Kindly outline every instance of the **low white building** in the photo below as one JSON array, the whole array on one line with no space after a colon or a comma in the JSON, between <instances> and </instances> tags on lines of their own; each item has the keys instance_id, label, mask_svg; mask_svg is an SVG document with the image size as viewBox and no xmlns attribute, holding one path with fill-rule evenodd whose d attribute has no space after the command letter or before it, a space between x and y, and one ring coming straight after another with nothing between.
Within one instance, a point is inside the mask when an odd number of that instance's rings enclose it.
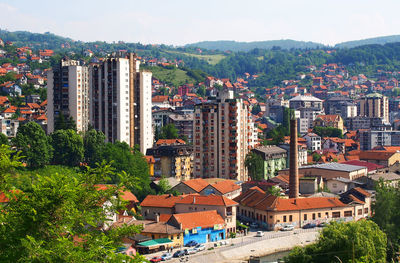
<instances>
[{"instance_id":1,"label":"low white building","mask_svg":"<svg viewBox=\"0 0 400 263\"><path fill-rule=\"evenodd\" d=\"M321 150L321 137L314 133L309 133L302 137L307 140L307 148L313 152L317 150Z\"/></svg>"}]
</instances>

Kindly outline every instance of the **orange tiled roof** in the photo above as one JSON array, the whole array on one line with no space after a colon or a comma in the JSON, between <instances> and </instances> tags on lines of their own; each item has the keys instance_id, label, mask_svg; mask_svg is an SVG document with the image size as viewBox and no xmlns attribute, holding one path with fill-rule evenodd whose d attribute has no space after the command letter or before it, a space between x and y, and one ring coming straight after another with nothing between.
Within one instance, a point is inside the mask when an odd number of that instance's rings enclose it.
<instances>
[{"instance_id":1,"label":"orange tiled roof","mask_svg":"<svg viewBox=\"0 0 400 263\"><path fill-rule=\"evenodd\" d=\"M280 211L301 210L312 209L327 208L342 207L347 206L337 198L325 197L310 197L308 198L294 198L286 199L278 198L272 208L275 210Z\"/></svg>"},{"instance_id":2,"label":"orange tiled roof","mask_svg":"<svg viewBox=\"0 0 400 263\"><path fill-rule=\"evenodd\" d=\"M131 202L132 201L136 203L138 203L139 202L135 195L131 192L128 190L121 190L121 196L120 194L121 199L127 201ZM111 187L115 187L114 185L100 184L95 185L95 186L97 189L98 190L104 191L109 189Z\"/></svg>"},{"instance_id":3,"label":"orange tiled roof","mask_svg":"<svg viewBox=\"0 0 400 263\"><path fill-rule=\"evenodd\" d=\"M196 227L198 227L207 228L212 227L217 224L221 224L224 225L225 223L224 219L218 214L216 210L212 210L210 211L205 211L189 213L177 214L172 215L170 221L174 218L177 222L182 224L182 228L185 229L192 229Z\"/></svg>"},{"instance_id":4,"label":"orange tiled roof","mask_svg":"<svg viewBox=\"0 0 400 263\"><path fill-rule=\"evenodd\" d=\"M165 145L182 144L186 144L186 142L184 140L180 139L159 139L156 143L157 146L161 145Z\"/></svg>"},{"instance_id":5,"label":"orange tiled roof","mask_svg":"<svg viewBox=\"0 0 400 263\"><path fill-rule=\"evenodd\" d=\"M197 192L199 192L209 185L209 183L203 179L199 178L195 179L193 179L181 182L181 183L186 185L191 188Z\"/></svg>"},{"instance_id":6,"label":"orange tiled roof","mask_svg":"<svg viewBox=\"0 0 400 263\"><path fill-rule=\"evenodd\" d=\"M188 195L184 195L176 196L165 194L167 195L149 195L141 202L140 206L145 207L162 207L171 208L175 206L175 203L187 196Z\"/></svg>"},{"instance_id":7,"label":"orange tiled roof","mask_svg":"<svg viewBox=\"0 0 400 263\"><path fill-rule=\"evenodd\" d=\"M217 190L221 193L224 194L240 189L241 187L233 182L234 181L226 180L222 180L224 181L220 181L213 184L211 186Z\"/></svg>"},{"instance_id":8,"label":"orange tiled roof","mask_svg":"<svg viewBox=\"0 0 400 263\"><path fill-rule=\"evenodd\" d=\"M236 205L238 204L234 201L224 196L216 195L212 194L207 196L197 195L190 195L176 202L176 204L194 204L203 205L222 206L229 206Z\"/></svg>"}]
</instances>

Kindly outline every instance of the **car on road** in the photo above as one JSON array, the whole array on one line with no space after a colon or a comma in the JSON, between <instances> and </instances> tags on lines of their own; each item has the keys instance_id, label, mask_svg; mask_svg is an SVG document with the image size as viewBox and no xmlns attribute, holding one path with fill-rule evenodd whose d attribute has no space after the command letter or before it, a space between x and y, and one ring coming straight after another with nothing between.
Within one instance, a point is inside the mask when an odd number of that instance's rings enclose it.
<instances>
[{"instance_id":1,"label":"car on road","mask_svg":"<svg viewBox=\"0 0 400 263\"><path fill-rule=\"evenodd\" d=\"M313 223L309 223L305 225L301 228L305 229L309 229L317 227L315 226L317 225Z\"/></svg>"},{"instance_id":2,"label":"car on road","mask_svg":"<svg viewBox=\"0 0 400 263\"><path fill-rule=\"evenodd\" d=\"M197 253L197 251L194 247L192 248L184 249L185 255L188 255Z\"/></svg>"},{"instance_id":3,"label":"car on road","mask_svg":"<svg viewBox=\"0 0 400 263\"><path fill-rule=\"evenodd\" d=\"M172 254L170 253L165 253L161 255L162 261L166 261L167 260L172 259Z\"/></svg>"},{"instance_id":4,"label":"car on road","mask_svg":"<svg viewBox=\"0 0 400 263\"><path fill-rule=\"evenodd\" d=\"M253 228L258 228L258 224L254 222L250 224L250 227Z\"/></svg>"},{"instance_id":5,"label":"car on road","mask_svg":"<svg viewBox=\"0 0 400 263\"><path fill-rule=\"evenodd\" d=\"M199 251L205 250L205 245L203 244L199 244L194 247L197 251Z\"/></svg>"},{"instance_id":6,"label":"car on road","mask_svg":"<svg viewBox=\"0 0 400 263\"><path fill-rule=\"evenodd\" d=\"M179 250L177 251L173 254L174 255L172 256L177 258L185 256L185 252L183 250Z\"/></svg>"},{"instance_id":7,"label":"car on road","mask_svg":"<svg viewBox=\"0 0 400 263\"><path fill-rule=\"evenodd\" d=\"M189 242L184 246L189 247L194 247L199 244L199 243L193 240Z\"/></svg>"},{"instance_id":8,"label":"car on road","mask_svg":"<svg viewBox=\"0 0 400 263\"><path fill-rule=\"evenodd\" d=\"M259 237L263 237L264 236L264 232L262 231L257 231L256 235L254 236Z\"/></svg>"},{"instance_id":9,"label":"car on road","mask_svg":"<svg viewBox=\"0 0 400 263\"><path fill-rule=\"evenodd\" d=\"M285 231L290 231L294 230L294 226L292 225L287 225L285 226L280 230Z\"/></svg>"},{"instance_id":10,"label":"car on road","mask_svg":"<svg viewBox=\"0 0 400 263\"><path fill-rule=\"evenodd\" d=\"M159 256L156 256L152 258L148 261L153 262L161 262L162 260L163 259Z\"/></svg>"}]
</instances>

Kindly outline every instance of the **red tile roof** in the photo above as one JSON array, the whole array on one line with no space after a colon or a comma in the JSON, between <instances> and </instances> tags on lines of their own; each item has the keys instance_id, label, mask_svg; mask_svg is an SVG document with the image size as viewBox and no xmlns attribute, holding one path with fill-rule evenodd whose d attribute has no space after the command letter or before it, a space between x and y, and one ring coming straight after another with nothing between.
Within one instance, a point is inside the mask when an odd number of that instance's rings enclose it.
<instances>
[{"instance_id":1,"label":"red tile roof","mask_svg":"<svg viewBox=\"0 0 400 263\"><path fill-rule=\"evenodd\" d=\"M395 154L395 152L378 151L374 150L369 150L371 151L361 151L359 156L360 158L360 160L388 160L391 156Z\"/></svg>"},{"instance_id":2,"label":"red tile roof","mask_svg":"<svg viewBox=\"0 0 400 263\"><path fill-rule=\"evenodd\" d=\"M121 199L127 201L132 202L139 203L139 201L133 193L128 190L121 190L121 196L120 194ZM109 189L111 187L115 187L114 185L100 184L94 186L99 190L104 191Z\"/></svg>"},{"instance_id":3,"label":"red tile roof","mask_svg":"<svg viewBox=\"0 0 400 263\"><path fill-rule=\"evenodd\" d=\"M157 146L162 145L167 145L182 144L186 144L186 142L184 140L180 139L159 139L156 143Z\"/></svg>"},{"instance_id":4,"label":"red tile roof","mask_svg":"<svg viewBox=\"0 0 400 263\"><path fill-rule=\"evenodd\" d=\"M347 206L337 198L325 197L310 197L308 198L293 198L287 199L277 198L276 202L272 207L273 210L280 211L307 210L308 209L331 208Z\"/></svg>"},{"instance_id":5,"label":"red tile roof","mask_svg":"<svg viewBox=\"0 0 400 263\"><path fill-rule=\"evenodd\" d=\"M181 182L181 183L186 185L191 188L197 192L199 192L209 185L209 183L203 179L199 178L195 179L193 179Z\"/></svg>"},{"instance_id":6,"label":"red tile roof","mask_svg":"<svg viewBox=\"0 0 400 263\"><path fill-rule=\"evenodd\" d=\"M230 206L237 205L237 202L223 196L211 194L211 195L206 196L198 195L193 195L187 196L184 198L176 202L176 204L191 204L196 205L194 204L201 205L222 206Z\"/></svg>"},{"instance_id":7,"label":"red tile roof","mask_svg":"<svg viewBox=\"0 0 400 263\"><path fill-rule=\"evenodd\" d=\"M218 224L221 225L225 225L225 222L223 218L218 214L216 210L213 210L209 211L205 211L189 213L177 214L172 215L172 216L169 221L175 219L177 222L182 224L182 228L185 229L192 229L196 227L208 228Z\"/></svg>"},{"instance_id":8,"label":"red tile roof","mask_svg":"<svg viewBox=\"0 0 400 263\"><path fill-rule=\"evenodd\" d=\"M224 194L240 189L241 187L234 182L229 180L223 180L225 181L220 181L213 184L211 186L220 192L220 193Z\"/></svg>"},{"instance_id":9,"label":"red tile roof","mask_svg":"<svg viewBox=\"0 0 400 263\"><path fill-rule=\"evenodd\" d=\"M141 202L140 206L145 207L162 207L171 208L175 206L176 202L180 201L182 199L188 195L184 195L176 196L165 194L167 195L149 195Z\"/></svg>"}]
</instances>

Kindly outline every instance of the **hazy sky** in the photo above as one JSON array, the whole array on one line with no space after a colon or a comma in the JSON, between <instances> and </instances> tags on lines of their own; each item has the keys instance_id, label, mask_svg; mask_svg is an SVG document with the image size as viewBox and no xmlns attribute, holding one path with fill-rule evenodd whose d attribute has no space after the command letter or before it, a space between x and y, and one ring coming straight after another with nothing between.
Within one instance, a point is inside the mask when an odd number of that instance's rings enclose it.
<instances>
[{"instance_id":1,"label":"hazy sky","mask_svg":"<svg viewBox=\"0 0 400 263\"><path fill-rule=\"evenodd\" d=\"M0 0L0 28L12 31L23 30L42 33L47 31L77 40L90 41L100 40L108 42L122 40L127 42L160 43L178 45L208 40L260 41L267 40L289 39L318 42L332 45L336 43L373 37L400 34L400 0L394 0L280 0L156 0Z\"/></svg>"}]
</instances>

